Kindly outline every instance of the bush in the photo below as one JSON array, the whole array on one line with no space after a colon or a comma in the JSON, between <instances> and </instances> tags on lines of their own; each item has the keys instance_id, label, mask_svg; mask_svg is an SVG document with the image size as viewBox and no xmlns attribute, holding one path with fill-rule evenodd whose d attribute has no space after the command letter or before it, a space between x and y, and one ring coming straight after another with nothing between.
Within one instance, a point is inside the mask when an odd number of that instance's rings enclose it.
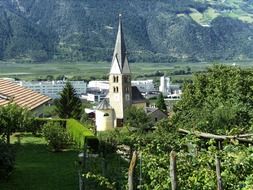
<instances>
[{"instance_id":1,"label":"bush","mask_svg":"<svg viewBox=\"0 0 253 190\"><path fill-rule=\"evenodd\" d=\"M53 122L48 122L48 123L44 125L43 130L42 128L43 135L48 142L49 146L55 151L60 151L65 148L67 148L70 142L70 138L65 128L61 127L59 123Z\"/></svg>"},{"instance_id":2,"label":"bush","mask_svg":"<svg viewBox=\"0 0 253 190\"><path fill-rule=\"evenodd\" d=\"M14 167L15 157L14 150L8 145L2 142L0 142L0 179L5 178L7 178L11 173Z\"/></svg>"},{"instance_id":3,"label":"bush","mask_svg":"<svg viewBox=\"0 0 253 190\"><path fill-rule=\"evenodd\" d=\"M54 119L44 118L34 118L31 120L31 124L27 127L26 132L30 132L35 135L37 135L42 132L42 130L43 126L49 122L54 123L56 123L61 126L65 128L66 126L66 120L64 119L52 118Z\"/></svg>"},{"instance_id":4,"label":"bush","mask_svg":"<svg viewBox=\"0 0 253 190\"><path fill-rule=\"evenodd\" d=\"M72 139L76 144L79 148L82 148L84 144L84 139L86 138L87 143L89 147L95 151L97 151L96 150L98 146L98 140L94 135L91 130L88 129L88 126L83 126L81 123L74 119L68 119L66 124L66 128Z\"/></svg>"}]
</instances>

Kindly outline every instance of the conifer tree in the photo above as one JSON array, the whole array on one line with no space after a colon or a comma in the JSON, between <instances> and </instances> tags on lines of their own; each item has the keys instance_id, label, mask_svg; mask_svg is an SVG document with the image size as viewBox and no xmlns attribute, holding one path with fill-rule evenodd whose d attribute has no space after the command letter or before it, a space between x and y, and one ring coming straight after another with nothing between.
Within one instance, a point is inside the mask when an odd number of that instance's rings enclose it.
<instances>
[{"instance_id":1,"label":"conifer tree","mask_svg":"<svg viewBox=\"0 0 253 190\"><path fill-rule=\"evenodd\" d=\"M60 94L60 98L55 100L56 110L57 113L60 118L66 118L64 119L71 118L80 119L82 112L82 105L81 101L77 95L75 90L71 84L70 82L67 82L64 88Z\"/></svg>"},{"instance_id":2,"label":"conifer tree","mask_svg":"<svg viewBox=\"0 0 253 190\"><path fill-rule=\"evenodd\" d=\"M164 100L164 98L162 94L163 93L160 93L157 99L156 103L156 107L160 110L166 113L167 113L167 108L166 104Z\"/></svg>"}]
</instances>

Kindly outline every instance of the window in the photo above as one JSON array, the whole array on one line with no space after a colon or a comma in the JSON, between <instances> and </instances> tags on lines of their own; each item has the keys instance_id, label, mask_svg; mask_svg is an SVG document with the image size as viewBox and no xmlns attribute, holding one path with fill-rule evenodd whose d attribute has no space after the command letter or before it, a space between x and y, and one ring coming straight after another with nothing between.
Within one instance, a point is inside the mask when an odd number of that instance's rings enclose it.
<instances>
[{"instance_id":1,"label":"window","mask_svg":"<svg viewBox=\"0 0 253 190\"><path fill-rule=\"evenodd\" d=\"M104 116L104 117L109 116L109 113L105 113Z\"/></svg>"},{"instance_id":2,"label":"window","mask_svg":"<svg viewBox=\"0 0 253 190\"><path fill-rule=\"evenodd\" d=\"M117 76L113 76L113 82L116 83L118 82L119 77Z\"/></svg>"},{"instance_id":3,"label":"window","mask_svg":"<svg viewBox=\"0 0 253 190\"><path fill-rule=\"evenodd\" d=\"M113 91L114 93L118 93L118 87L113 87Z\"/></svg>"},{"instance_id":4,"label":"window","mask_svg":"<svg viewBox=\"0 0 253 190\"><path fill-rule=\"evenodd\" d=\"M127 86L125 90L127 94L128 92L129 94L129 88Z\"/></svg>"},{"instance_id":5,"label":"window","mask_svg":"<svg viewBox=\"0 0 253 190\"><path fill-rule=\"evenodd\" d=\"M128 76L125 76L124 78L124 82L127 83L128 83Z\"/></svg>"}]
</instances>

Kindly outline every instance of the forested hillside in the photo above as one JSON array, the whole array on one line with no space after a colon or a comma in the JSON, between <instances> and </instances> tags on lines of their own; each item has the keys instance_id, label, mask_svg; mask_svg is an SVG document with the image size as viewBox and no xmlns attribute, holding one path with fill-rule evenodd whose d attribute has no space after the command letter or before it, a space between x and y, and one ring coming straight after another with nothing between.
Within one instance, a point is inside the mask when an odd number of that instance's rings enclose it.
<instances>
[{"instance_id":1,"label":"forested hillside","mask_svg":"<svg viewBox=\"0 0 253 190\"><path fill-rule=\"evenodd\" d=\"M240 59L253 58L253 0L240 0L236 1L228 0L179 0L127 0L123 1L107 0L101 0L97 1L89 0L42 0L0 0L0 59L18 59L36 61L44 61L50 59L77 60L105 60L110 61L112 54L117 27L119 13L123 13L123 20L125 36L127 43L130 61L170 62L178 59L195 60Z\"/></svg>"}]
</instances>

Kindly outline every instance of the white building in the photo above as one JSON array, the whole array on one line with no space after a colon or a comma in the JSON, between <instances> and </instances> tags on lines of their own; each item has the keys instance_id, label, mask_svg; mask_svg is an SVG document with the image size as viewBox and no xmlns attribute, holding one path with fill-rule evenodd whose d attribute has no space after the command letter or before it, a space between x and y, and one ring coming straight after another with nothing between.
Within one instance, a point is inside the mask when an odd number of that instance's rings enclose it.
<instances>
[{"instance_id":1,"label":"white building","mask_svg":"<svg viewBox=\"0 0 253 190\"><path fill-rule=\"evenodd\" d=\"M181 90L179 85L175 84L171 84L170 79L171 78L163 76L160 78L160 82L159 91L164 95L162 96L174 99L180 99L181 93L182 95L182 90Z\"/></svg>"},{"instance_id":2,"label":"white building","mask_svg":"<svg viewBox=\"0 0 253 190\"><path fill-rule=\"evenodd\" d=\"M131 86L136 86L140 92L144 93L147 92L153 91L155 90L153 82L153 80L137 80L135 81L131 81ZM88 89L92 91L92 90L103 91L108 91L109 89L109 81L90 81L88 84Z\"/></svg>"},{"instance_id":3,"label":"white building","mask_svg":"<svg viewBox=\"0 0 253 190\"><path fill-rule=\"evenodd\" d=\"M88 86L89 89L94 90L102 91L104 90L108 91L109 89L109 82L107 81L89 81Z\"/></svg>"},{"instance_id":4,"label":"white building","mask_svg":"<svg viewBox=\"0 0 253 190\"><path fill-rule=\"evenodd\" d=\"M81 99L82 99L86 100L90 102L94 102L94 103L102 101L104 98L105 100L106 94L96 93L88 93L84 95L81 95Z\"/></svg>"},{"instance_id":5,"label":"white building","mask_svg":"<svg viewBox=\"0 0 253 190\"><path fill-rule=\"evenodd\" d=\"M144 93L154 91L155 89L154 85L153 80L139 80L137 81L131 81L131 85L134 86L136 86L140 92Z\"/></svg>"},{"instance_id":6,"label":"white building","mask_svg":"<svg viewBox=\"0 0 253 190\"><path fill-rule=\"evenodd\" d=\"M168 89L170 88L168 88L170 85L170 78L168 77L167 77L164 76L160 77L160 83L159 90L163 95L164 96L166 97L168 94Z\"/></svg>"},{"instance_id":7,"label":"white building","mask_svg":"<svg viewBox=\"0 0 253 190\"><path fill-rule=\"evenodd\" d=\"M26 81L18 81L17 83L18 85L32 89L32 90L48 96L54 99L60 97L60 93L63 89L67 81ZM86 93L87 89L87 85L86 82L82 81L70 81L70 82L76 91L77 95L81 96L81 95Z\"/></svg>"}]
</instances>

